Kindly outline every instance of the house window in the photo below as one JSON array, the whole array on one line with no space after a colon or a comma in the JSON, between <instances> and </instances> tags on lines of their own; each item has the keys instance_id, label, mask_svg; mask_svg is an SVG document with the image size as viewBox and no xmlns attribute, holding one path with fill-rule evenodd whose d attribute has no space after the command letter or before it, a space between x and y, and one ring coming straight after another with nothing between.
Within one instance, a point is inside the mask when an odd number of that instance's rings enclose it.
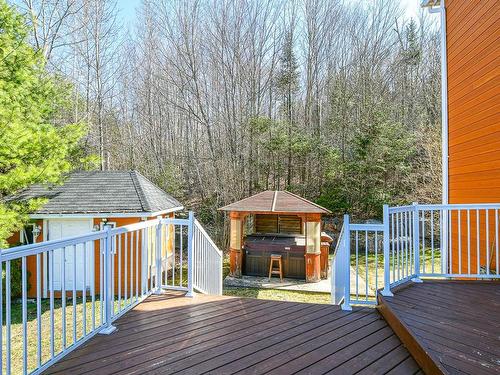
<instances>
[{"instance_id":1,"label":"house window","mask_svg":"<svg viewBox=\"0 0 500 375\"><path fill-rule=\"evenodd\" d=\"M32 223L33 224L28 224L24 226L24 227L20 232L20 242L23 244L30 244L34 243L34 235L33 235L35 227L36 224Z\"/></svg>"}]
</instances>

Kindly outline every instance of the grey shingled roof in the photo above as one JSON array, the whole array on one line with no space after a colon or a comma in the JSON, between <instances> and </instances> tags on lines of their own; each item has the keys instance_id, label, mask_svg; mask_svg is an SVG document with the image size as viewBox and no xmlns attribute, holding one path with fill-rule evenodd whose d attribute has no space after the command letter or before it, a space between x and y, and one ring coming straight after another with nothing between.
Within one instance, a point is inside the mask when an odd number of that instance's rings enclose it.
<instances>
[{"instance_id":1,"label":"grey shingled roof","mask_svg":"<svg viewBox=\"0 0 500 375\"><path fill-rule=\"evenodd\" d=\"M49 202L32 214L62 214L137 213L150 213L178 208L182 208L182 204L162 190L136 171L94 171L90 172L76 172L69 175L64 184L50 187L39 185L33 185L20 193L6 199L20 201L36 198L47 198Z\"/></svg>"}]
</instances>

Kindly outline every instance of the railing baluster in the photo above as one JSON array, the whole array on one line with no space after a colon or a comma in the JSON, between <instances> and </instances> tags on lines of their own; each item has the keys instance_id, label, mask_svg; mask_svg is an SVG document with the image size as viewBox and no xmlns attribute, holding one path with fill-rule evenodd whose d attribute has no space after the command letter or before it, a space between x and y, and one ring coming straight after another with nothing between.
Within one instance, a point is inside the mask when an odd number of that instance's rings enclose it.
<instances>
[{"instance_id":1,"label":"railing baluster","mask_svg":"<svg viewBox=\"0 0 500 375\"><path fill-rule=\"evenodd\" d=\"M76 260L77 262L76 253L76 245L73 245L73 280L72 287L73 285L72 295L72 299L73 311L72 315L73 319L73 344L75 344L77 340L77 323L76 325L77 319L76 300L77 296L76 291L76 278L77 274L76 269Z\"/></svg>"},{"instance_id":2,"label":"railing baluster","mask_svg":"<svg viewBox=\"0 0 500 375\"><path fill-rule=\"evenodd\" d=\"M365 234L365 299L368 300L368 285L369 281L368 276L369 272L368 271L368 249L369 245L368 240L368 232L366 229Z\"/></svg>"},{"instance_id":3,"label":"railing baluster","mask_svg":"<svg viewBox=\"0 0 500 375\"><path fill-rule=\"evenodd\" d=\"M28 361L27 363L28 355L28 341L27 318L27 269L26 258L24 255L22 258L21 264L22 282L21 280L22 288L22 316L23 348L23 359L22 363L23 373L26 374L28 373Z\"/></svg>"},{"instance_id":4,"label":"railing baluster","mask_svg":"<svg viewBox=\"0 0 500 375\"><path fill-rule=\"evenodd\" d=\"M94 331L96 326L95 323L96 319L95 312L95 301L96 303L95 296L95 250L93 246L91 246L91 281L92 279L91 286L91 317L92 331ZM101 247L99 250L100 254L102 250L102 248ZM102 279L102 276L99 278Z\"/></svg>"},{"instance_id":5,"label":"railing baluster","mask_svg":"<svg viewBox=\"0 0 500 375\"><path fill-rule=\"evenodd\" d=\"M359 279L358 281L359 275L359 271L358 252L358 231L355 231L355 252L356 272L356 279L355 277L356 282L355 286L356 294L356 298L358 301L359 297Z\"/></svg>"},{"instance_id":6,"label":"railing baluster","mask_svg":"<svg viewBox=\"0 0 500 375\"><path fill-rule=\"evenodd\" d=\"M86 291L87 283L87 242L83 242L83 272L82 295L82 315L83 319L82 324L82 337L85 337L87 333L86 332L87 313L86 312L86 299L87 289Z\"/></svg>"},{"instance_id":7,"label":"railing baluster","mask_svg":"<svg viewBox=\"0 0 500 375\"><path fill-rule=\"evenodd\" d=\"M66 246L61 249L62 254L61 265L61 296L62 302L61 300L62 307L61 311L62 317L62 348L66 350L66 287L65 283L66 279Z\"/></svg>"},{"instance_id":8,"label":"railing baluster","mask_svg":"<svg viewBox=\"0 0 500 375\"><path fill-rule=\"evenodd\" d=\"M500 274L499 263L499 230L498 213L498 209L495 209L495 236L496 256L496 274L498 275Z\"/></svg>"},{"instance_id":9,"label":"railing baluster","mask_svg":"<svg viewBox=\"0 0 500 375\"><path fill-rule=\"evenodd\" d=\"M179 246L180 266L180 279L179 286L183 286L183 270L184 266L183 261L183 227L184 226L180 225L179 236ZM175 242L174 244L174 249L175 247Z\"/></svg>"},{"instance_id":10,"label":"railing baluster","mask_svg":"<svg viewBox=\"0 0 500 375\"><path fill-rule=\"evenodd\" d=\"M375 231L375 292L376 294L379 287L378 280L378 267L379 269L378 260L378 233L379 232Z\"/></svg>"},{"instance_id":11,"label":"railing baluster","mask_svg":"<svg viewBox=\"0 0 500 375\"><path fill-rule=\"evenodd\" d=\"M344 217L344 240L345 242L344 247L344 251L341 251L341 261L342 259L342 255L346 257L345 262L346 263L340 262L340 267L344 272L344 281L343 279L344 287L344 302L342 306L342 310L352 310L350 303L350 289L351 291L350 283L351 277L350 279L351 257L350 253L351 239L351 233L349 215L345 214Z\"/></svg>"},{"instance_id":12,"label":"railing baluster","mask_svg":"<svg viewBox=\"0 0 500 375\"><path fill-rule=\"evenodd\" d=\"M476 251L477 263L476 274L480 274L480 212L477 208L476 211Z\"/></svg>"},{"instance_id":13,"label":"railing baluster","mask_svg":"<svg viewBox=\"0 0 500 375\"><path fill-rule=\"evenodd\" d=\"M486 216L485 220L486 230L486 274L489 275L490 273L490 265L489 246L489 212L487 208L485 211L485 216Z\"/></svg>"},{"instance_id":14,"label":"railing baluster","mask_svg":"<svg viewBox=\"0 0 500 375\"><path fill-rule=\"evenodd\" d=\"M37 367L40 367L42 362L42 338L41 303L41 288L42 284L41 271L41 255L39 252L36 256L36 260L37 286L37 295L36 299L37 307ZM0 338L0 345L2 341ZM0 294L1 296L1 289ZM0 313L1 316L1 310ZM0 320L1 323L1 317Z\"/></svg>"},{"instance_id":15,"label":"railing baluster","mask_svg":"<svg viewBox=\"0 0 500 375\"><path fill-rule=\"evenodd\" d=\"M51 360L55 356L54 349L55 344L54 325L54 255L55 255L52 249L49 254L49 276L50 298L50 303L49 301L50 307L50 350Z\"/></svg>"},{"instance_id":16,"label":"railing baluster","mask_svg":"<svg viewBox=\"0 0 500 375\"><path fill-rule=\"evenodd\" d=\"M117 248L118 255L117 260L118 258L118 274L116 275L118 280L118 313L122 312L121 311L121 307L122 275L122 236L118 234L115 238L118 244L118 250ZM114 261L111 263L113 264L113 268L115 268ZM115 276L114 272L113 271L113 276ZM114 279L116 277L113 277L113 281ZM113 309L114 313L115 309ZM114 287L113 290L114 292Z\"/></svg>"},{"instance_id":17,"label":"railing baluster","mask_svg":"<svg viewBox=\"0 0 500 375\"><path fill-rule=\"evenodd\" d=\"M139 235L139 231L137 231L136 234L135 259L136 264L135 265L135 282L136 286L135 291L136 291L135 298L135 302L137 302L139 298L139 265L140 261L139 256L139 240L140 236Z\"/></svg>"},{"instance_id":18,"label":"railing baluster","mask_svg":"<svg viewBox=\"0 0 500 375\"><path fill-rule=\"evenodd\" d=\"M452 256L453 243L452 224L453 214L452 210L449 210L449 217L448 224L449 228L448 232L449 240L448 260L447 264L442 260L441 273L443 274L448 273L452 274L453 262L453 254Z\"/></svg>"},{"instance_id":19,"label":"railing baluster","mask_svg":"<svg viewBox=\"0 0 500 375\"><path fill-rule=\"evenodd\" d=\"M9 374L11 373L11 263L9 259L6 263L6 373Z\"/></svg>"},{"instance_id":20,"label":"railing baluster","mask_svg":"<svg viewBox=\"0 0 500 375\"><path fill-rule=\"evenodd\" d=\"M134 232L133 230L130 234L130 270L129 291L129 303L132 304L133 296L133 280L134 260Z\"/></svg>"},{"instance_id":21,"label":"railing baluster","mask_svg":"<svg viewBox=\"0 0 500 375\"><path fill-rule=\"evenodd\" d=\"M127 307L128 303L128 250L129 252L128 245L128 232L123 235L125 236L124 243L124 265L125 269L124 276L124 303ZM121 279L121 274L119 276Z\"/></svg>"},{"instance_id":22,"label":"railing baluster","mask_svg":"<svg viewBox=\"0 0 500 375\"><path fill-rule=\"evenodd\" d=\"M400 218L400 214L398 213L396 213L396 237L397 243L396 241L397 253L397 270L398 280L402 279L401 278L400 261L400 224L399 220Z\"/></svg>"},{"instance_id":23,"label":"railing baluster","mask_svg":"<svg viewBox=\"0 0 500 375\"><path fill-rule=\"evenodd\" d=\"M393 279L392 277L392 282L396 282L396 275L395 254L394 233L395 228L394 225L394 213L390 214L391 220L390 240L390 244L392 255L392 273ZM388 210L388 205L387 207L387 212Z\"/></svg>"},{"instance_id":24,"label":"railing baluster","mask_svg":"<svg viewBox=\"0 0 500 375\"><path fill-rule=\"evenodd\" d=\"M426 242L425 229L426 211L424 210L422 210L422 257L423 261L422 262L422 268L424 275L426 272L426 259L427 261L426 252Z\"/></svg>"},{"instance_id":25,"label":"railing baluster","mask_svg":"<svg viewBox=\"0 0 500 375\"><path fill-rule=\"evenodd\" d=\"M430 223L431 235L430 233L431 239L431 272L434 273L434 216L435 212L433 211L431 211L431 219Z\"/></svg>"},{"instance_id":26,"label":"railing baluster","mask_svg":"<svg viewBox=\"0 0 500 375\"><path fill-rule=\"evenodd\" d=\"M405 273L407 278L409 275L409 263L408 265L409 257L409 252L408 235L409 237L408 228L408 214L406 211L404 214L404 232L405 244L404 242L405 250Z\"/></svg>"},{"instance_id":27,"label":"railing baluster","mask_svg":"<svg viewBox=\"0 0 500 375\"><path fill-rule=\"evenodd\" d=\"M461 224L461 210L458 210L458 224L457 222L458 228L458 256L457 254L458 260L458 274L462 274L462 247Z\"/></svg>"},{"instance_id":28,"label":"railing baluster","mask_svg":"<svg viewBox=\"0 0 500 375\"><path fill-rule=\"evenodd\" d=\"M99 269L99 273L100 277L99 278L100 286L99 290L100 310L100 325L103 325L104 321L104 297L103 299L104 293L104 257L105 245L105 241L104 239L100 241L99 258L100 256Z\"/></svg>"},{"instance_id":29,"label":"railing baluster","mask_svg":"<svg viewBox=\"0 0 500 375\"><path fill-rule=\"evenodd\" d=\"M470 245L470 210L467 210L467 242L468 260L468 272L469 276L471 272L471 261L470 250L471 252Z\"/></svg>"}]
</instances>

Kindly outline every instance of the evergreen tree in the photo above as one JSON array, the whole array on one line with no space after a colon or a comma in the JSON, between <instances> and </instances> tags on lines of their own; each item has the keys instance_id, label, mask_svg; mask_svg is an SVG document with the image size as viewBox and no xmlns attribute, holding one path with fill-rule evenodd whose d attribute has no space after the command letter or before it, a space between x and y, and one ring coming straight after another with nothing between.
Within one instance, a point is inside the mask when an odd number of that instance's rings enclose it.
<instances>
[{"instance_id":1,"label":"evergreen tree","mask_svg":"<svg viewBox=\"0 0 500 375\"><path fill-rule=\"evenodd\" d=\"M41 54L35 52L28 42L25 19L3 0L0 0L0 87L0 247L5 246L5 239L22 225L26 212L42 202L29 202L25 204L13 204L5 202L3 198L35 183L57 183L64 173L70 171L72 166L71 159L77 149L78 140L83 136L84 131L83 126L77 124L61 125L54 125L51 121L64 110L69 93L68 87L47 73Z\"/></svg>"},{"instance_id":2,"label":"evergreen tree","mask_svg":"<svg viewBox=\"0 0 500 375\"><path fill-rule=\"evenodd\" d=\"M294 123L293 122L293 99L298 87L298 81L299 75L297 62L293 48L293 36L292 32L287 32L285 36L284 43L279 61L280 67L276 84L283 101L283 110L288 127L287 128L287 141L288 145L287 150L287 168L286 187L290 188L292 177L292 144Z\"/></svg>"}]
</instances>

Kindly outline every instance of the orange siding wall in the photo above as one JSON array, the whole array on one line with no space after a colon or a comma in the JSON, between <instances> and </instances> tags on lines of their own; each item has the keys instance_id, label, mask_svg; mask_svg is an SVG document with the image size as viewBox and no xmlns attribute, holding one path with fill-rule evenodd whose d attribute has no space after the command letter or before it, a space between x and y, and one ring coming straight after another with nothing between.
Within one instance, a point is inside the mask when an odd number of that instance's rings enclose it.
<instances>
[{"instance_id":1,"label":"orange siding wall","mask_svg":"<svg viewBox=\"0 0 500 375\"><path fill-rule=\"evenodd\" d=\"M447 20L448 101L449 127L449 203L493 203L500 202L500 6L498 0L446 0Z\"/></svg>"},{"instance_id":2,"label":"orange siding wall","mask_svg":"<svg viewBox=\"0 0 500 375\"><path fill-rule=\"evenodd\" d=\"M449 203L500 203L500 34L500 6L498 0L446 0L447 26L448 113L449 173ZM478 253L481 266L486 265L486 257L491 258L492 243L495 237L495 219L491 211L487 225L484 210L479 216L479 225L475 210L470 215L470 241L468 238L465 211L461 215L461 237L458 236L458 213L453 213L451 233L453 243L452 260L452 272L468 273L468 255L470 242L471 273L478 272L477 267ZM459 241L461 245L461 260L459 268ZM477 239L477 230L479 226L479 243Z\"/></svg>"}]
</instances>

